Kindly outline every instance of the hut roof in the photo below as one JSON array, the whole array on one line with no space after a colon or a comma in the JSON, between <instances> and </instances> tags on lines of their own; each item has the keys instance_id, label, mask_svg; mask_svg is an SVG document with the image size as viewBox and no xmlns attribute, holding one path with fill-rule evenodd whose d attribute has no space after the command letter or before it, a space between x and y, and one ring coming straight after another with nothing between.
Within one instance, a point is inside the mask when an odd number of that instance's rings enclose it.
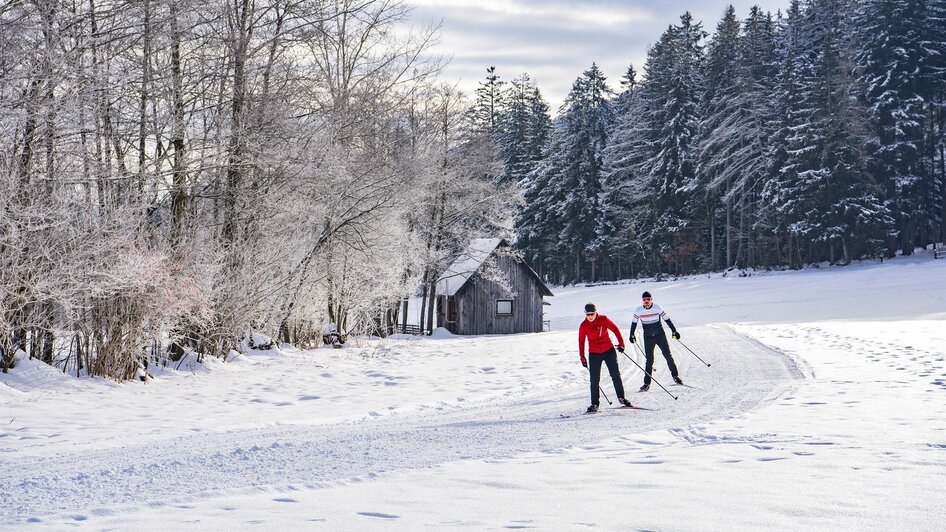
<instances>
[{"instance_id":1,"label":"hut roof","mask_svg":"<svg viewBox=\"0 0 946 532\"><path fill-rule=\"evenodd\" d=\"M445 271L438 280L436 290L438 295L454 296L470 279L479 269L487 259L500 245L509 245L505 239L497 238L486 239L482 238L472 240L466 250L458 256L450 266ZM535 271L528 264L523 263L539 284L544 296L554 296Z\"/></svg>"}]
</instances>

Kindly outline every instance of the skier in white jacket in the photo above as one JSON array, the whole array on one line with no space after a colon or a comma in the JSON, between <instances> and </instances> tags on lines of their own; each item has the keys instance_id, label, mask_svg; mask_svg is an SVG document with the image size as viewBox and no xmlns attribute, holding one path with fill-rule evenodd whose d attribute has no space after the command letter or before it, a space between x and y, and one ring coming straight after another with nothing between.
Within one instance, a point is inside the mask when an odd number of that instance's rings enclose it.
<instances>
[{"instance_id":1,"label":"skier in white jacket","mask_svg":"<svg viewBox=\"0 0 946 532\"><path fill-rule=\"evenodd\" d=\"M654 303L650 293L646 290L642 295L643 304L635 309L629 339L632 344L636 342L635 332L639 320L643 327L644 347L646 362L644 380L640 392L649 391L654 362L654 354L655 346L659 346L669 368L675 384L683 384L672 356L667 338L661 323L661 319L665 320L671 331L673 338L679 339L680 335L667 314L658 304Z\"/></svg>"}]
</instances>

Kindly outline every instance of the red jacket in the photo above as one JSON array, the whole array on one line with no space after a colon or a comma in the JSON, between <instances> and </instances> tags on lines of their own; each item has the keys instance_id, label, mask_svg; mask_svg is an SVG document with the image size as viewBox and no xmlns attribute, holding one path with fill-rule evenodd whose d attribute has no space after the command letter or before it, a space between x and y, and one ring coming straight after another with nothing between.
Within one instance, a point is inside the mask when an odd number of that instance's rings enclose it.
<instances>
[{"instance_id":1,"label":"red jacket","mask_svg":"<svg viewBox=\"0 0 946 532\"><path fill-rule=\"evenodd\" d=\"M584 360L586 337L589 344L589 354L598 354L606 352L615 347L608 333L609 330L614 333L618 340L618 345L624 348L624 339L618 327L606 316L598 314L593 321L583 320L579 328L579 348L580 358Z\"/></svg>"}]
</instances>

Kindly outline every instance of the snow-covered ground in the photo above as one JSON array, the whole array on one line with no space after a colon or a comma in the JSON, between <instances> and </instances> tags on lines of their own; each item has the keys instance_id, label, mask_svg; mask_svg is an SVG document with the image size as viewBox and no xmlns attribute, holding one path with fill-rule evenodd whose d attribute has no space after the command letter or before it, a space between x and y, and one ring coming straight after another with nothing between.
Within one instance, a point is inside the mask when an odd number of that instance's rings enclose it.
<instances>
[{"instance_id":1,"label":"snow-covered ground","mask_svg":"<svg viewBox=\"0 0 946 532\"><path fill-rule=\"evenodd\" d=\"M0 529L232 530L266 528L273 530L476 530L532 528L546 530L866 529L940 530L946 515L946 264L923 255L891 261L802 271L553 289L552 332L522 335L384 340L341 349L256 353L232 362L161 371L148 383L74 379L40 364L25 363L0 379ZM709 369L675 342L672 346L687 387L673 386L659 355L656 376L678 400L654 386L648 393L628 393L631 402L653 410L611 410L591 416L578 415L588 404L587 372L578 364L576 331L585 301L593 301L625 331L643 289L650 290L680 328L684 343L713 365ZM636 391L642 376L630 360L621 359L626 388ZM603 388L613 402L614 391L605 375Z\"/></svg>"}]
</instances>

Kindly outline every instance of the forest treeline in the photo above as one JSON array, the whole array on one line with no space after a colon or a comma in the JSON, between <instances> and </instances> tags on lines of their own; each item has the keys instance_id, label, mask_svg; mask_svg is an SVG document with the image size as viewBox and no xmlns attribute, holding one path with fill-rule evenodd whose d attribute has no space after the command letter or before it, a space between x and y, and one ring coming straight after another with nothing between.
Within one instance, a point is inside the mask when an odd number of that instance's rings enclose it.
<instances>
[{"instance_id":1,"label":"forest treeline","mask_svg":"<svg viewBox=\"0 0 946 532\"><path fill-rule=\"evenodd\" d=\"M621 92L614 94L597 64L578 77L551 129L528 134L549 138L524 172L517 152L504 156L507 172L521 184L527 203L517 217L517 244L540 274L557 284L738 268L795 268L814 263L846 264L856 259L889 257L943 241L946 222L946 2L940 0L793 0L784 12L768 13L754 7L743 20L729 7L711 37L688 12L664 32L648 52L642 80L632 65L620 78ZM503 90L492 107L504 112ZM500 84L493 72L483 87ZM493 136L502 140L510 132L499 129ZM514 103L504 113L520 112Z\"/></svg>"}]
</instances>

